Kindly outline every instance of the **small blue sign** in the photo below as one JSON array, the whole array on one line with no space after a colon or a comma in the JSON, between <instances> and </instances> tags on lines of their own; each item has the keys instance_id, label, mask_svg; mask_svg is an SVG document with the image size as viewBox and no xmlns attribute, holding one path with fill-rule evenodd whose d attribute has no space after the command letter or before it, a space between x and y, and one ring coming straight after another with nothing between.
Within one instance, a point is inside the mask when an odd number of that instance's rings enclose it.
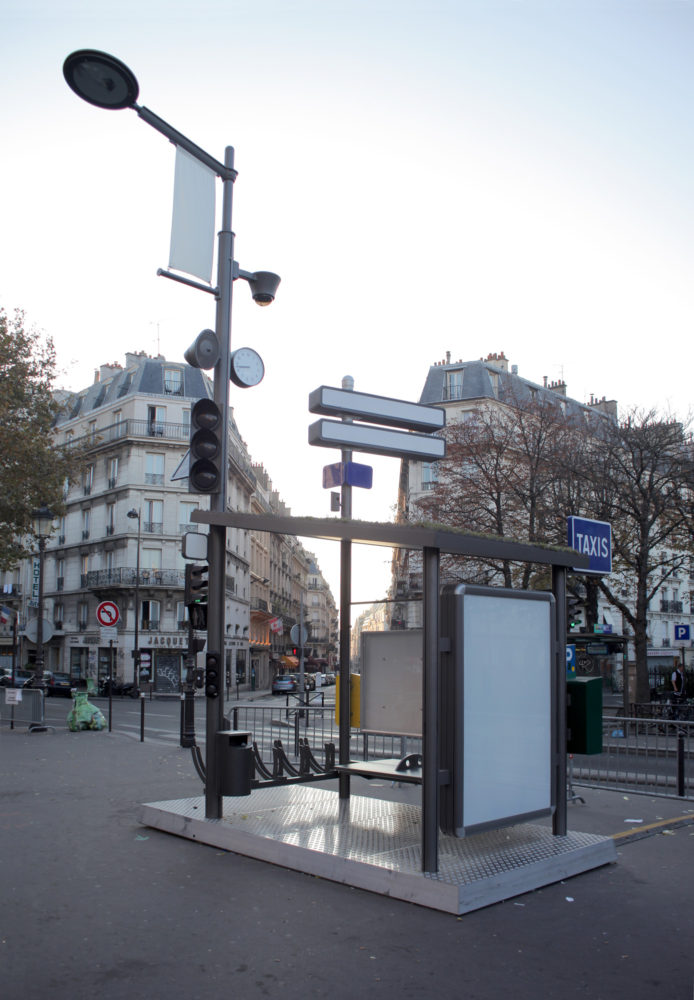
<instances>
[{"instance_id":1,"label":"small blue sign","mask_svg":"<svg viewBox=\"0 0 694 1000\"><path fill-rule=\"evenodd\" d=\"M611 543L611 528L610 523L571 516L568 519L568 545L589 558L589 565L588 569L574 567L576 573L609 574L612 570Z\"/></svg>"},{"instance_id":2,"label":"small blue sign","mask_svg":"<svg viewBox=\"0 0 694 1000\"><path fill-rule=\"evenodd\" d=\"M576 648L575 644L566 644L566 670L568 679L576 675Z\"/></svg>"},{"instance_id":3,"label":"small blue sign","mask_svg":"<svg viewBox=\"0 0 694 1000\"><path fill-rule=\"evenodd\" d=\"M675 637L675 641L689 641L691 637L690 625L684 624L676 624L674 627Z\"/></svg>"},{"instance_id":4,"label":"small blue sign","mask_svg":"<svg viewBox=\"0 0 694 1000\"><path fill-rule=\"evenodd\" d=\"M347 485L368 489L372 488L373 474L373 468L363 464L352 462L339 462L323 467L323 488L332 488Z\"/></svg>"}]
</instances>

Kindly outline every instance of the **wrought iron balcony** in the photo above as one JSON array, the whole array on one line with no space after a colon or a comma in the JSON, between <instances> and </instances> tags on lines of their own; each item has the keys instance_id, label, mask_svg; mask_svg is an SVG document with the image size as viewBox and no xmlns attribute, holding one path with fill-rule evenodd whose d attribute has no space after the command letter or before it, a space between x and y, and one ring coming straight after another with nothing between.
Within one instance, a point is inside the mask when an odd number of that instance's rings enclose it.
<instances>
[{"instance_id":1,"label":"wrought iron balcony","mask_svg":"<svg viewBox=\"0 0 694 1000\"><path fill-rule=\"evenodd\" d=\"M117 569L89 571L86 575L86 587L92 589L115 587L124 587L133 588L136 584L137 571L135 567L122 567ZM153 587L184 588L184 576L183 572L171 569L153 570L141 569L139 576L139 587Z\"/></svg>"}]
</instances>

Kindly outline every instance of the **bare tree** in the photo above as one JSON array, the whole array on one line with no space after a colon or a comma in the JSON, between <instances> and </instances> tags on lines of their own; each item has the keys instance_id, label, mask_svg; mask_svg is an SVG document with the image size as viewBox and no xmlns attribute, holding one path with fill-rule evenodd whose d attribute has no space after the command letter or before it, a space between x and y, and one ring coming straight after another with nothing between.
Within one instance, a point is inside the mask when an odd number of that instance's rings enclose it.
<instances>
[{"instance_id":1,"label":"bare tree","mask_svg":"<svg viewBox=\"0 0 694 1000\"><path fill-rule=\"evenodd\" d=\"M561 493L568 494L568 486L561 487L559 481L567 473L562 463L564 455L572 452L577 429L563 412L560 399L509 399L506 406L485 405L446 427L447 457L439 463L439 478L436 487L416 504L419 512L426 517L473 531L531 542L565 544L566 528L559 526L552 500ZM455 570L462 579L526 588L539 583L538 574L544 579L545 570L529 564L515 565L505 561L456 561Z\"/></svg>"},{"instance_id":2,"label":"bare tree","mask_svg":"<svg viewBox=\"0 0 694 1000\"><path fill-rule=\"evenodd\" d=\"M619 611L633 632L636 664L636 701L648 701L649 683L647 662L648 614L651 603L663 586L672 581L686 568L688 573L694 527L694 467L689 419L682 421L651 410L646 412L634 409L620 422L605 425L601 437L592 439L582 454L582 463L575 463L575 475L587 488L583 506L587 516L610 522L612 528L613 574L598 579L598 586L609 602Z\"/></svg>"},{"instance_id":3,"label":"bare tree","mask_svg":"<svg viewBox=\"0 0 694 1000\"><path fill-rule=\"evenodd\" d=\"M447 427L447 458L439 463L439 482L416 506L425 517L473 531L550 544L566 544L566 518L572 514L611 523L613 541L613 572L608 578L577 575L570 583L586 600L589 627L596 622L598 588L621 615L633 633L636 665L636 701L649 700L647 656L649 607L661 588L688 566L694 537L694 448L689 430L690 421L633 409L621 423L603 413L571 410L567 415L560 401L542 400L508 400L509 405L488 405ZM549 586L542 568L489 561L482 564L466 561L447 567L461 579L527 588Z\"/></svg>"}]
</instances>

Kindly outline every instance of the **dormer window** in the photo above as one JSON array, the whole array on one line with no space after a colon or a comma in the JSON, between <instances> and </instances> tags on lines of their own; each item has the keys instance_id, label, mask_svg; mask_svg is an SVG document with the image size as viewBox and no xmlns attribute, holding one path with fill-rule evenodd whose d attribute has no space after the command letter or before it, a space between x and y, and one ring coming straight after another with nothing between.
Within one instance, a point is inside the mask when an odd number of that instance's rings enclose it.
<instances>
[{"instance_id":1,"label":"dormer window","mask_svg":"<svg viewBox=\"0 0 694 1000\"><path fill-rule=\"evenodd\" d=\"M463 369L452 370L446 372L445 394L444 398L449 400L462 398L462 391Z\"/></svg>"},{"instance_id":2,"label":"dormer window","mask_svg":"<svg viewBox=\"0 0 694 1000\"><path fill-rule=\"evenodd\" d=\"M164 371L164 387L165 393L175 395L183 395L183 382L181 369L175 368L166 368Z\"/></svg>"}]
</instances>

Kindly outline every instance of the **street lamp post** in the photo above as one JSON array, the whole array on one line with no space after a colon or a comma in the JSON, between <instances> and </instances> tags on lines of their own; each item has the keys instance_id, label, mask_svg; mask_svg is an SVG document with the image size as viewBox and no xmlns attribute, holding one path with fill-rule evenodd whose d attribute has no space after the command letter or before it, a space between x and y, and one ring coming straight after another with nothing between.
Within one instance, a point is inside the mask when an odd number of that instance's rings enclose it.
<instances>
[{"instance_id":1,"label":"street lamp post","mask_svg":"<svg viewBox=\"0 0 694 1000\"><path fill-rule=\"evenodd\" d=\"M231 315L233 282L238 278L246 280L257 305L265 306L273 302L280 280L279 276L267 271L250 272L241 270L234 258L234 234L232 230L233 185L236 178L233 147L227 145L223 164L147 108L137 104L139 85L132 71L116 57L94 50L79 50L66 57L63 70L66 82L79 97L100 108L115 110L129 108L136 111L139 117L217 175L223 184L222 223L218 235L217 288L159 269L158 274L214 295L216 302L216 335L219 352L214 368L213 399L219 408L223 429L220 467L223 471L220 492L210 494L212 512L225 512L227 500L229 401L229 385L231 374ZM226 528L222 525L210 525L208 553L209 571L208 628L208 655L215 653L223 670L225 626ZM206 818L223 818L223 800L218 790L219 780L216 734L224 725L224 700L218 696L207 698L206 727L206 779L205 784Z\"/></svg>"},{"instance_id":2,"label":"street lamp post","mask_svg":"<svg viewBox=\"0 0 694 1000\"><path fill-rule=\"evenodd\" d=\"M45 551L47 540L50 530L46 530L53 520L53 513L43 504L33 515L33 529L38 541L39 557L38 600L35 665L33 687L43 687L44 653L43 617L44 577Z\"/></svg>"},{"instance_id":3,"label":"street lamp post","mask_svg":"<svg viewBox=\"0 0 694 1000\"><path fill-rule=\"evenodd\" d=\"M138 521L137 538L136 565L135 592L134 644L132 653L133 661L133 681L136 688L139 687L139 665L140 661L139 642L139 604L140 558L141 534L141 509L134 508L127 512L127 517Z\"/></svg>"}]
</instances>

